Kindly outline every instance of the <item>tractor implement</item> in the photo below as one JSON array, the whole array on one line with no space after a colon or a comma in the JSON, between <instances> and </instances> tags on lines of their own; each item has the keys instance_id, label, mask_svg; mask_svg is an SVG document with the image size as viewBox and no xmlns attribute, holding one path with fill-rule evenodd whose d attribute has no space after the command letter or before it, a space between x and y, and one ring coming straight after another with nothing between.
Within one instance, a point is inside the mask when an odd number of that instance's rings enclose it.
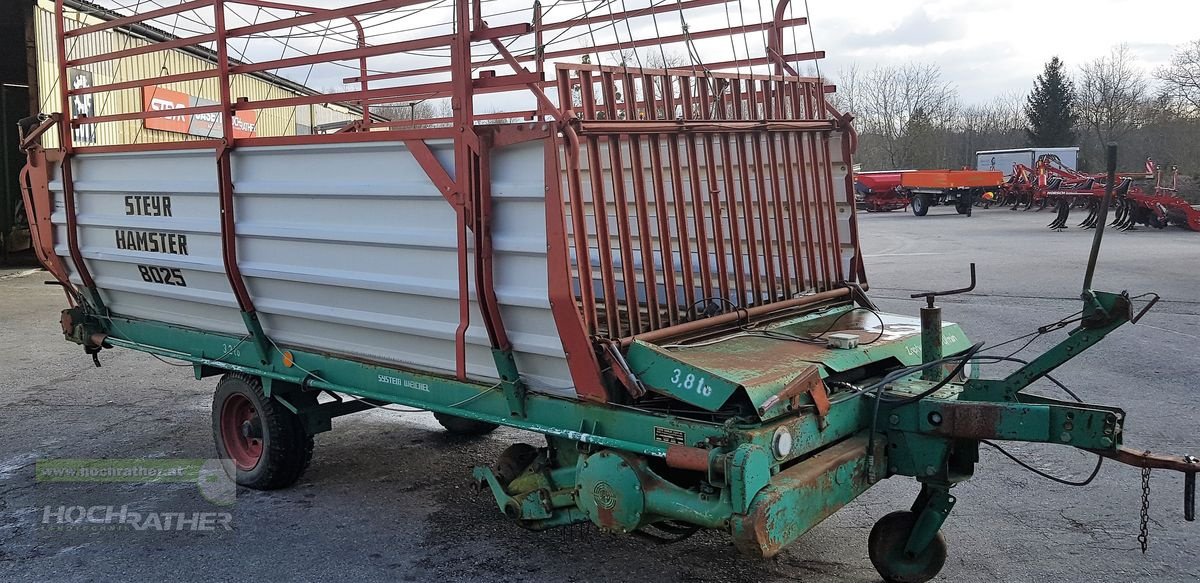
<instances>
[{"instance_id":1,"label":"tractor implement","mask_svg":"<svg viewBox=\"0 0 1200 583\"><path fill-rule=\"evenodd\" d=\"M866 554L887 582L922 583L935 577L948 557L941 529L956 503L953 487L974 475L980 445L996 440L1060 444L1118 462L1186 474L1184 519L1194 518L1195 459L1139 453L1125 444L1125 412L1115 406L1055 400L1026 390L1125 323L1135 323L1156 301L1092 289L1090 267L1080 311L1038 330L1041 335L1069 329L1057 345L999 378L984 378L981 364L1015 361L971 342L961 326L943 320L937 298L975 287L917 294L927 300L919 318L881 312L870 300L854 209L853 167L857 139L850 116L835 111L822 78L799 76L793 63L824 55L788 51L786 40L806 19L792 18L784 0L770 19L705 29L697 16L721 1L645 4L603 14L572 10L522 12L478 1L381 0L333 9L237 0L236 5L265 6L263 22L226 29L223 16L235 0L195 0L120 18L121 26L208 7L217 17L213 33L171 41L173 48L189 40L218 47L210 68L171 77L212 77L212 105L79 116L71 112L70 97L154 85L154 79L57 89L61 110L24 125L22 187L38 257L67 293L63 336L98 364L107 350L130 349L190 364L196 379L217 377L211 417L217 454L232 461L237 484L265 491L295 484L310 463L322 464L312 436L331 429L332 419L392 403L430 411L449 432L480 437L501 425L528 431L541 439L510 447L470 478L503 515L532 530L589 522L606 531L678 541L704 528L728 533L737 550L771 558L882 479L911 478L922 484L916 499L879 519L866 541ZM350 91L251 101L234 93L233 77L286 67L357 61ZM230 59L225 51L248 38L334 22L358 31L349 48L252 63ZM147 143L75 144L73 128L220 112L221 138L150 133ZM361 112L362 117L326 134L292 135L268 110L322 102ZM67 38L103 35L117 21L70 23L57 5L62 76L81 60L92 64L139 56L153 47L72 55ZM369 43L356 19L421 9L442 15L440 30L424 26ZM766 38L763 55L699 62L693 40L728 37ZM371 105L406 99L448 98L450 116L419 121L373 115ZM643 48L691 56L691 67L601 63L601 53ZM388 70L379 56L420 49L442 59L424 68ZM684 33L651 38L620 33L670 13ZM235 133L235 113L263 109L259 127L286 130L279 136ZM571 38L610 23L612 44L580 49ZM172 212L144 212L147 199Z\"/></svg>"},{"instance_id":2,"label":"tractor implement","mask_svg":"<svg viewBox=\"0 0 1200 583\"><path fill-rule=\"evenodd\" d=\"M1172 168L1172 186L1165 186L1163 173L1132 174L1126 173L1088 174L1066 167L1053 153L1040 157L1034 168L1016 163L1012 176L1000 187L1001 204L1011 205L1012 210L1055 208L1056 216L1047 226L1055 230L1069 229L1068 222L1072 208L1086 209L1088 215L1076 226L1087 229L1096 228L1103 198L1112 185L1109 207L1115 211L1111 225L1123 231L1136 230L1138 224L1160 229L1174 224L1194 231L1200 231L1200 205L1192 205L1177 194L1177 169ZM1155 178L1155 184L1151 193L1135 184L1135 179Z\"/></svg>"}]
</instances>

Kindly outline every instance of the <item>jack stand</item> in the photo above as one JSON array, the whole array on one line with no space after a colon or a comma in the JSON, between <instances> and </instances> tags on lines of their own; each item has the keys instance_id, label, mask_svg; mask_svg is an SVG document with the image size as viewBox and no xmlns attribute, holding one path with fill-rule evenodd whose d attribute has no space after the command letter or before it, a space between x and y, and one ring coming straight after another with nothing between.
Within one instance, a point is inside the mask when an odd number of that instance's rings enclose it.
<instances>
[{"instance_id":1,"label":"jack stand","mask_svg":"<svg viewBox=\"0 0 1200 583\"><path fill-rule=\"evenodd\" d=\"M914 299L923 298L927 299L927 306L921 308L922 362L927 363L939 360L943 357L942 344L942 329L941 308L935 305L935 298L939 296L953 295L970 292L976 287L976 274L975 263L971 262L970 267L970 285L964 288L942 291L917 293L909 296ZM931 367L922 372L922 380L934 382L941 381L944 376L944 369L940 367Z\"/></svg>"}]
</instances>

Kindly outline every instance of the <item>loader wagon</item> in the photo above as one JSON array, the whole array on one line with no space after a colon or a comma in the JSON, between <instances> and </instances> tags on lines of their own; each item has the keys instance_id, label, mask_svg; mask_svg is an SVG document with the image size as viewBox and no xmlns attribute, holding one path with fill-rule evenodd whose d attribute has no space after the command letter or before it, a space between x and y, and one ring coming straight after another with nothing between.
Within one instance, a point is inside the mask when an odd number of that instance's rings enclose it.
<instances>
[{"instance_id":1,"label":"loader wagon","mask_svg":"<svg viewBox=\"0 0 1200 583\"><path fill-rule=\"evenodd\" d=\"M499 13L494 3L385 0L327 10L258 0L193 0L101 22L67 20L60 0L56 12L61 70L189 45L215 45L212 69L103 80L85 88L59 87L56 111L24 123L23 193L38 257L67 292L62 331L97 362L105 349L125 348L192 363L196 379L217 377L212 413L214 442L243 487L286 488L312 463L323 463L311 436L330 429L333 418L392 403L431 411L451 433L484 434L502 424L543 435L544 443L512 445L491 466L474 468L473 480L513 522L534 530L587 521L609 532L653 534L670 542L702 529L724 530L742 553L769 558L882 479L908 476L923 485L916 501L902 501L871 530L865 551L886 581L912 582L933 579L948 557L940 528L956 502L951 487L971 477L985 439L1055 443L1131 464L1184 472L1194 497L1195 458L1147 454L1123 447L1124 413L1118 408L1057 400L1023 392L1026 387L1149 308L1154 302L1084 287L1082 313L1045 326L1042 333L1072 328L1059 344L1000 379L980 379L978 364L992 359L958 325L942 322L935 297L965 290L930 291L919 317L882 313L869 298L854 213L852 158L857 141L850 118L828 105L824 80L797 75L794 63L823 56L798 45L794 29L807 23L783 1L760 22L707 28L685 25L721 11L713 0L684 0L597 11L578 6ZM364 117L330 134L263 137L236 132L234 113L329 102L357 107ZM246 100L230 89L239 74L344 61L346 91L260 100ZM216 134L152 143L75 145L72 127L217 113ZM168 84L203 83L213 97L184 108L71 115L70 98ZM255 61L228 50L295 30L320 31L332 22L351 40L319 52ZM70 41L121 26L162 24L178 13L190 17L192 37L130 48ZM433 97L448 99L449 114L433 119L377 119L371 105ZM447 9L437 24L369 41L370 20L415 14L417 8ZM699 60L742 38L757 39L760 53ZM689 57L684 65L656 69L637 62L666 48ZM385 56L419 50L442 60L415 69ZM652 23L683 22L654 36L633 34ZM591 47L569 39L587 30L603 31ZM613 50L629 55L615 65L600 62ZM238 6L254 23L230 22Z\"/></svg>"}]
</instances>

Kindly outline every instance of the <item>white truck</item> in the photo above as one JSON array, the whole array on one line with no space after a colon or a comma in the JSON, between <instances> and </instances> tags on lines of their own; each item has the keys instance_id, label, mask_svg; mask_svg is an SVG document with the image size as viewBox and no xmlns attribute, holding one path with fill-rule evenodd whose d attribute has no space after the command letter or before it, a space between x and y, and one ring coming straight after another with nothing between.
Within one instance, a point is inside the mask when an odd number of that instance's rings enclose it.
<instances>
[{"instance_id":1,"label":"white truck","mask_svg":"<svg viewBox=\"0 0 1200 583\"><path fill-rule=\"evenodd\" d=\"M1022 164L1028 167L1032 168L1038 159L1045 155L1056 155L1065 167L1076 170L1078 159L1079 147L1054 147L1052 148L1024 148L976 151L976 170L991 171L991 170L1004 172L1006 180L1011 175L1015 164Z\"/></svg>"}]
</instances>

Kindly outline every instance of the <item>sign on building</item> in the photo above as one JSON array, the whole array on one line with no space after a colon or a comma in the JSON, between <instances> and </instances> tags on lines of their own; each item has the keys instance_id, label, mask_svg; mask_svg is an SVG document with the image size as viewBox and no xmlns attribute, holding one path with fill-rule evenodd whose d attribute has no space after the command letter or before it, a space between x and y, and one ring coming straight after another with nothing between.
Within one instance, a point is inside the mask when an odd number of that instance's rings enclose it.
<instances>
[{"instance_id":1,"label":"sign on building","mask_svg":"<svg viewBox=\"0 0 1200 583\"><path fill-rule=\"evenodd\" d=\"M70 100L71 116L76 117L84 116L91 117L96 116L94 94L88 93L71 96ZM71 89L78 89L89 88L93 86L93 77L91 72L83 69L67 68L68 81ZM76 144L96 144L96 124L80 124L72 129L72 142Z\"/></svg>"},{"instance_id":2,"label":"sign on building","mask_svg":"<svg viewBox=\"0 0 1200 583\"><path fill-rule=\"evenodd\" d=\"M211 113L183 114L144 119L145 128L209 138L223 138L222 112ZM142 88L144 111L163 111L211 105L215 105L219 102L190 95L158 86L147 86ZM234 138L246 138L255 136L257 121L257 111L238 111L232 121Z\"/></svg>"}]
</instances>

